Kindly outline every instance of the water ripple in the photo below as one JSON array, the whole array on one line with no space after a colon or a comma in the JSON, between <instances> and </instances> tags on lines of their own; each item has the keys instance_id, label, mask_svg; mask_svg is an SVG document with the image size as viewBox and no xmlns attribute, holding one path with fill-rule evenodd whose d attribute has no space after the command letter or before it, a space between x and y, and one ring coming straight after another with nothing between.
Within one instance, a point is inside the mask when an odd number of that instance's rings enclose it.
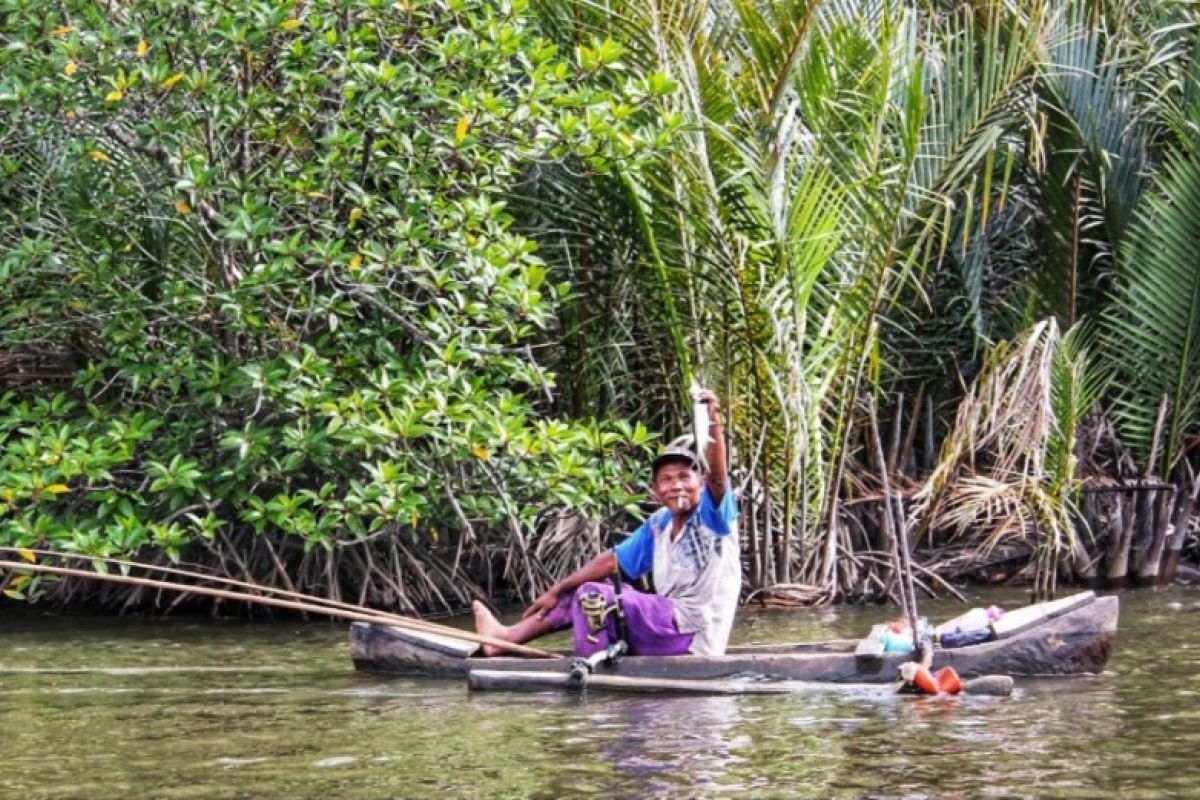
<instances>
[{"instance_id":1,"label":"water ripple","mask_svg":"<svg viewBox=\"0 0 1200 800\"><path fill-rule=\"evenodd\" d=\"M259 797L368 799L384 797L606 797L997 798L1190 797L1200 795L1193 776L1200 743L1198 593L1175 590L1124 594L1121 638L1109 671L1093 679L1028 681L1011 698L903 699L875 689L802 692L783 696L682 698L469 694L459 681L426 681L357 675L349 667L343 630L326 627L187 625L118 620L79 626L0 620L5 639L0 708L6 734L6 769L0 781L8 796L121 800ZM834 613L760 614L745 620L736 635L766 641L795 635L844 637L868 629L878 609L839 609Z\"/></svg>"}]
</instances>

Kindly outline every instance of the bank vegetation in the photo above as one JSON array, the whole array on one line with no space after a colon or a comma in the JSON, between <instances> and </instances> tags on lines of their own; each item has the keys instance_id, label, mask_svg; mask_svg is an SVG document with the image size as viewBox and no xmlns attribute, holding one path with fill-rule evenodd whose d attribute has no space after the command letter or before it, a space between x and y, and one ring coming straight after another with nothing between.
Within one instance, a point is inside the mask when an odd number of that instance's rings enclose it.
<instances>
[{"instance_id":1,"label":"bank vegetation","mask_svg":"<svg viewBox=\"0 0 1200 800\"><path fill-rule=\"evenodd\" d=\"M401 0L63 2L52 9L24 0L0 1L0 546L191 563L257 582L404 611L454 611L475 597L523 601L621 535L645 511L645 462L657 446L686 432L689 382L708 384L723 398L740 509L747 599L772 605L888 598L896 589L888 553L901 525L915 541L919 580L932 592L967 580L1028 583L1045 596L1067 583L1148 584L1194 575L1200 380L1200 54L1194 3L1061 0L967 3L846 0L776 2ZM155 595L10 574L5 592L62 604L149 609L167 602Z\"/></svg>"}]
</instances>

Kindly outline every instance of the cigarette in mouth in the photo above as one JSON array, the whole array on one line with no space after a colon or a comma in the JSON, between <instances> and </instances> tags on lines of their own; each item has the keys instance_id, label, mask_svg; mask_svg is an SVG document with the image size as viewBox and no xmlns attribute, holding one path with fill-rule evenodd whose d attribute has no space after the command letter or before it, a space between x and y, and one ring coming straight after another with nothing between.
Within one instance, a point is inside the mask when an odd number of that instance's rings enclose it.
<instances>
[{"instance_id":1,"label":"cigarette in mouth","mask_svg":"<svg viewBox=\"0 0 1200 800\"><path fill-rule=\"evenodd\" d=\"M684 510L685 504L685 498L679 497L677 501L677 506L680 511Z\"/></svg>"}]
</instances>

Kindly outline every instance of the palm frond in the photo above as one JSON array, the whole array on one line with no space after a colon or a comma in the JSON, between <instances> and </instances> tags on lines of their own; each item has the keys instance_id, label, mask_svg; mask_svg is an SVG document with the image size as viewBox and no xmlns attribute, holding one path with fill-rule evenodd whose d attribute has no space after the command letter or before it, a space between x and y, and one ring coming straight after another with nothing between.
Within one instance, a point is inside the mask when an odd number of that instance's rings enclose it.
<instances>
[{"instance_id":1,"label":"palm frond","mask_svg":"<svg viewBox=\"0 0 1200 800\"><path fill-rule=\"evenodd\" d=\"M1113 410L1125 439L1148 470L1165 479L1185 449L1186 439L1200 428L1200 266L1195 258L1200 249L1200 147L1188 142L1165 158L1154 190L1132 226L1126 247L1121 250L1121 278L1112 311L1105 316L1105 338L1114 366L1122 378ZM1169 403L1159 458L1150 464L1157 410L1163 397Z\"/></svg>"},{"instance_id":2,"label":"palm frond","mask_svg":"<svg viewBox=\"0 0 1200 800\"><path fill-rule=\"evenodd\" d=\"M976 547L985 554L1006 539L1020 539L1038 553L1038 593L1051 593L1061 557L1075 546L1073 523L1074 464L1068 457L1058 464L1054 459L1056 435L1061 449L1071 447L1071 437L1060 427L1095 398L1099 387L1087 375L1081 354L1087 331L1075 329L1065 344L1053 319L1036 324L1017 341L997 347L959 407L955 424L945 441L938 464L915 497L911 523L920 532L945 528L971 538ZM1072 471L1064 479L1055 469Z\"/></svg>"}]
</instances>

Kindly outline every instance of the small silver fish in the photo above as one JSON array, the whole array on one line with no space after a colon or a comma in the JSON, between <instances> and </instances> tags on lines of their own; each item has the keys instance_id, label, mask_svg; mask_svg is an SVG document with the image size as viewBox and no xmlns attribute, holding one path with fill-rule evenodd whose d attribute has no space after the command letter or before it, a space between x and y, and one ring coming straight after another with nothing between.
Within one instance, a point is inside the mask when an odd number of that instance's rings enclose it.
<instances>
[{"instance_id":1,"label":"small silver fish","mask_svg":"<svg viewBox=\"0 0 1200 800\"><path fill-rule=\"evenodd\" d=\"M710 441L710 421L708 407L700 398L703 389L693 381L689 389L690 394L693 400L693 427L694 451L704 469L707 470L707 448Z\"/></svg>"}]
</instances>

